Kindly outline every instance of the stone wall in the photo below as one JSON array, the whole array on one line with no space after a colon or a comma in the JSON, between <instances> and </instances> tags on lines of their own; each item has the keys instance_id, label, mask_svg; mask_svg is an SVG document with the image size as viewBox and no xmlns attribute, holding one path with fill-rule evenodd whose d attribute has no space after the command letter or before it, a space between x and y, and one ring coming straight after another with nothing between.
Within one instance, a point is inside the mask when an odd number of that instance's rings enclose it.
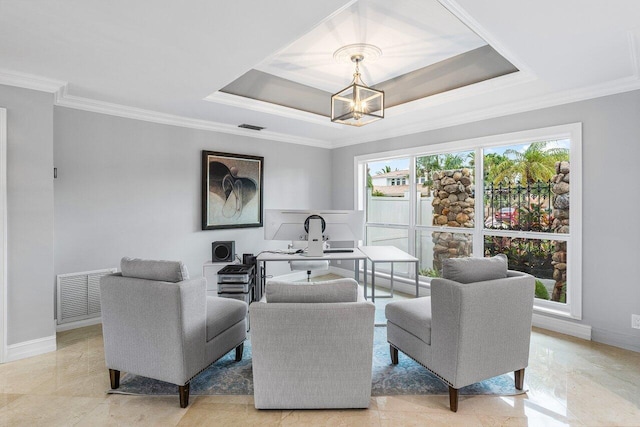
<instances>
[{"instance_id":1,"label":"stone wall","mask_svg":"<svg viewBox=\"0 0 640 427\"><path fill-rule=\"evenodd\" d=\"M562 161L564 162L556 162L556 175L552 178L553 185L552 190L553 194L553 218L552 229L554 233L569 233L569 227L570 173L570 162ZM565 286L567 278L567 243L563 241L555 241L555 251L552 257L552 265L554 266L553 277L555 283L551 298L554 301L560 301L563 297L564 292L563 287Z\"/></svg>"},{"instance_id":2,"label":"stone wall","mask_svg":"<svg viewBox=\"0 0 640 427\"><path fill-rule=\"evenodd\" d=\"M460 169L432 172L433 190L433 225L464 228L473 228L475 219L475 201L473 197L473 175L471 169L464 168ZM444 231L431 233L434 245L433 268L440 273L442 269L442 259L471 256L472 250L472 235Z\"/></svg>"}]
</instances>

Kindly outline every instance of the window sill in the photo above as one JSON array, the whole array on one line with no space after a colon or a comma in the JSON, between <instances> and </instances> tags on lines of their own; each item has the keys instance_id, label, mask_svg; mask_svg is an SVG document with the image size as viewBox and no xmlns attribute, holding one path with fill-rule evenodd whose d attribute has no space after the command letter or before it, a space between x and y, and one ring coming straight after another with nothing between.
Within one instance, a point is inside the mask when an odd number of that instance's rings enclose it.
<instances>
[{"instance_id":1,"label":"window sill","mask_svg":"<svg viewBox=\"0 0 640 427\"><path fill-rule=\"evenodd\" d=\"M534 305L533 309L534 313L546 315L550 315L564 318L568 319L581 320L581 317L575 316L570 313L570 308L566 306L566 309L562 309L544 306L540 304L536 304L534 301Z\"/></svg>"}]
</instances>

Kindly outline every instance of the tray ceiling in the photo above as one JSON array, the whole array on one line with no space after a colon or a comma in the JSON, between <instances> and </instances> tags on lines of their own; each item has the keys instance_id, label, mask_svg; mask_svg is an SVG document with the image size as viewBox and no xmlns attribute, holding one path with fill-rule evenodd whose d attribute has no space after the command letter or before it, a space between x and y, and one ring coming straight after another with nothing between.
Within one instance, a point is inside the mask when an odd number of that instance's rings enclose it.
<instances>
[{"instance_id":1,"label":"tray ceiling","mask_svg":"<svg viewBox=\"0 0 640 427\"><path fill-rule=\"evenodd\" d=\"M271 1L239 0L234 2L142 0L62 0L43 1L0 0L0 83L55 93L55 105L157 122L330 148L392 137L599 96L640 89L640 1L616 0L609 2L560 2L549 0L518 2L462 0L329 0L317 1L279 0L277 9ZM324 97L345 87L351 81L354 65L334 62L333 51L350 43L370 43L382 48L383 54L377 61L363 64L363 78L366 84L384 88L388 104L384 119L361 128L332 124L326 116ZM242 122L267 128L259 132L236 128ZM253 80L242 89L231 89L248 76ZM292 105L290 100L307 99L303 105ZM483 52L485 60L471 58Z\"/></svg>"}]
</instances>

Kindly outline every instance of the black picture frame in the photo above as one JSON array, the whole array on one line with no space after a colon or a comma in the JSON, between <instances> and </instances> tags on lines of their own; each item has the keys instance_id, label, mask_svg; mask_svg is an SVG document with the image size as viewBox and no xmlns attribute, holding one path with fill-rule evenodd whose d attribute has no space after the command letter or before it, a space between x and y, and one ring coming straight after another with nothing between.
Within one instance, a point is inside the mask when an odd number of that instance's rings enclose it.
<instances>
[{"instance_id":1,"label":"black picture frame","mask_svg":"<svg viewBox=\"0 0 640 427\"><path fill-rule=\"evenodd\" d=\"M202 150L202 230L237 228L263 227L263 191L264 157Z\"/></svg>"}]
</instances>

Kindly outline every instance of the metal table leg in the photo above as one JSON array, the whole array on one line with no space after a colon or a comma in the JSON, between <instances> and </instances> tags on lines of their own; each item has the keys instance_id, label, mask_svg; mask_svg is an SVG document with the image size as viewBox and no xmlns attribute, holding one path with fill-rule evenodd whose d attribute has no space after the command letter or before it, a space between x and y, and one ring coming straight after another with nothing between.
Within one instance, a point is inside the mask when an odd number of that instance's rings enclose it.
<instances>
[{"instance_id":1,"label":"metal table leg","mask_svg":"<svg viewBox=\"0 0 640 427\"><path fill-rule=\"evenodd\" d=\"M375 262L372 261L371 264L372 264L371 283L371 298L372 302L375 302Z\"/></svg>"},{"instance_id":2,"label":"metal table leg","mask_svg":"<svg viewBox=\"0 0 640 427\"><path fill-rule=\"evenodd\" d=\"M363 267L364 283L364 298L367 299L367 261L366 257L363 261L364 269Z\"/></svg>"},{"instance_id":3,"label":"metal table leg","mask_svg":"<svg viewBox=\"0 0 640 427\"><path fill-rule=\"evenodd\" d=\"M420 297L419 296L419 261L416 261L415 264L415 275L416 293L416 298Z\"/></svg>"},{"instance_id":4,"label":"metal table leg","mask_svg":"<svg viewBox=\"0 0 640 427\"><path fill-rule=\"evenodd\" d=\"M395 263L391 262L391 268L390 287L390 298L393 298L394 292L394 264Z\"/></svg>"}]
</instances>

